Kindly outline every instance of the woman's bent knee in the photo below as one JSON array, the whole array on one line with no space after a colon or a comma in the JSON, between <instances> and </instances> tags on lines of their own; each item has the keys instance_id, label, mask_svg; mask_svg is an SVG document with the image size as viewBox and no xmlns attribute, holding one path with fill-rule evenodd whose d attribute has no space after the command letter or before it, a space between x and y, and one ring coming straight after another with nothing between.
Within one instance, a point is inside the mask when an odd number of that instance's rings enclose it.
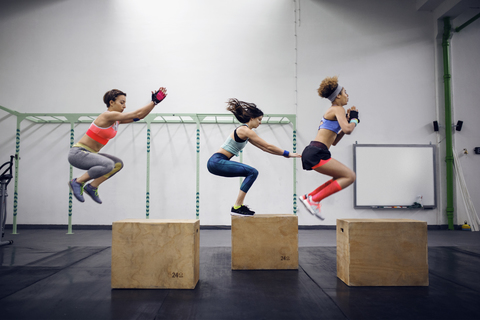
<instances>
[{"instance_id":1,"label":"woman's bent knee","mask_svg":"<svg viewBox=\"0 0 480 320\"><path fill-rule=\"evenodd\" d=\"M349 175L347 177L349 184L349 185L355 182L356 178L356 175L354 171L350 171Z\"/></svg>"},{"instance_id":2,"label":"woman's bent knee","mask_svg":"<svg viewBox=\"0 0 480 320\"><path fill-rule=\"evenodd\" d=\"M115 167L115 163L112 161L113 162L108 162L105 166L104 172L105 171L107 173L112 171Z\"/></svg>"},{"instance_id":3,"label":"woman's bent knee","mask_svg":"<svg viewBox=\"0 0 480 320\"><path fill-rule=\"evenodd\" d=\"M257 169L253 168L252 169L250 175L253 176L251 177L255 179L257 178L259 173Z\"/></svg>"},{"instance_id":4,"label":"woman's bent knee","mask_svg":"<svg viewBox=\"0 0 480 320\"><path fill-rule=\"evenodd\" d=\"M121 160L115 163L113 168L108 173L103 176L107 178L107 179L111 177L121 170L123 167L123 163Z\"/></svg>"},{"instance_id":5,"label":"woman's bent knee","mask_svg":"<svg viewBox=\"0 0 480 320\"><path fill-rule=\"evenodd\" d=\"M124 165L123 161L122 160L118 161L116 164L115 162L115 167L119 169L116 171L121 171L119 170L123 169Z\"/></svg>"}]
</instances>

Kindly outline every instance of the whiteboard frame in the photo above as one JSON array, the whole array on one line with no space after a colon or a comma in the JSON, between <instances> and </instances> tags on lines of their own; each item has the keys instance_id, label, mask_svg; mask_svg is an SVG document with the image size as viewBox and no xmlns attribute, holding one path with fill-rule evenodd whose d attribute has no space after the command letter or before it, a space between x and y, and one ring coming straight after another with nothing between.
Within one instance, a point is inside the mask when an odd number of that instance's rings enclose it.
<instances>
[{"instance_id":1,"label":"whiteboard frame","mask_svg":"<svg viewBox=\"0 0 480 320\"><path fill-rule=\"evenodd\" d=\"M396 204L386 205L382 204L374 205L357 205L357 180L355 180L354 185L354 209L393 209L397 210L402 209L410 209L408 210L417 209L433 209L437 208L437 174L436 146L431 144L353 144L353 153L354 171L357 175L357 148L367 147L392 148L430 148L432 151L433 173L433 193L434 203L433 205L429 204L424 206L420 208L413 208L406 206L403 204Z\"/></svg>"}]
</instances>

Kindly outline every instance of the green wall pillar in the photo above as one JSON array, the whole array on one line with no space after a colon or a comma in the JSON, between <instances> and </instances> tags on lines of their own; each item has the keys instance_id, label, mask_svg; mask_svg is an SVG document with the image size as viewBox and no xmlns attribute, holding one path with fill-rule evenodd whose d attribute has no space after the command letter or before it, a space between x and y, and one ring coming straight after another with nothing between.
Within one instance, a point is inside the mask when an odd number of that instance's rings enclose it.
<instances>
[{"instance_id":1,"label":"green wall pillar","mask_svg":"<svg viewBox=\"0 0 480 320\"><path fill-rule=\"evenodd\" d=\"M449 16L444 19L444 29L442 45L443 49L444 82L445 106L446 152L446 172L447 206L446 211L448 223L448 229L453 230L454 200L453 193L454 189L453 168L454 163L453 150L452 113L451 115L451 85L450 62L450 54L449 50L451 33L452 29Z\"/></svg>"}]
</instances>

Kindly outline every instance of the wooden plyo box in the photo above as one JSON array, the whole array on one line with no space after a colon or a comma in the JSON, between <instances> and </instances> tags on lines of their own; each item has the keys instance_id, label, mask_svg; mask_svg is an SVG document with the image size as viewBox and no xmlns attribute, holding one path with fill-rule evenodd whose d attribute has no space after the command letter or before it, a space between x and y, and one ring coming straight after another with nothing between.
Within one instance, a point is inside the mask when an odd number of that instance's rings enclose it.
<instances>
[{"instance_id":1,"label":"wooden plyo box","mask_svg":"<svg viewBox=\"0 0 480 320\"><path fill-rule=\"evenodd\" d=\"M250 270L273 269L298 269L298 217L291 214L262 214L249 217L233 216L231 221L232 235L232 254L231 258L232 270Z\"/></svg>"},{"instance_id":2,"label":"wooden plyo box","mask_svg":"<svg viewBox=\"0 0 480 320\"><path fill-rule=\"evenodd\" d=\"M200 220L131 219L120 220L112 223L112 253L111 284L112 288L176 289L194 289L199 279L199 266Z\"/></svg>"},{"instance_id":3,"label":"wooden plyo box","mask_svg":"<svg viewBox=\"0 0 480 320\"><path fill-rule=\"evenodd\" d=\"M337 277L350 286L429 286L428 269L427 222L405 219L337 219L336 237L337 241Z\"/></svg>"}]
</instances>

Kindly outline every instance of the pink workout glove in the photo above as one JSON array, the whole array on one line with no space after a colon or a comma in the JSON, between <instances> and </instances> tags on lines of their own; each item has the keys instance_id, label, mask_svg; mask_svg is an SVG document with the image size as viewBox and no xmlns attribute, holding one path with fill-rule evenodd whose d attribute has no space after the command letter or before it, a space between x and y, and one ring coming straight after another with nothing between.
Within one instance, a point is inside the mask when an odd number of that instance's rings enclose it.
<instances>
[{"instance_id":1,"label":"pink workout glove","mask_svg":"<svg viewBox=\"0 0 480 320\"><path fill-rule=\"evenodd\" d=\"M155 105L161 102L166 96L161 90L159 90L153 93L152 94L152 103L153 101Z\"/></svg>"}]
</instances>

